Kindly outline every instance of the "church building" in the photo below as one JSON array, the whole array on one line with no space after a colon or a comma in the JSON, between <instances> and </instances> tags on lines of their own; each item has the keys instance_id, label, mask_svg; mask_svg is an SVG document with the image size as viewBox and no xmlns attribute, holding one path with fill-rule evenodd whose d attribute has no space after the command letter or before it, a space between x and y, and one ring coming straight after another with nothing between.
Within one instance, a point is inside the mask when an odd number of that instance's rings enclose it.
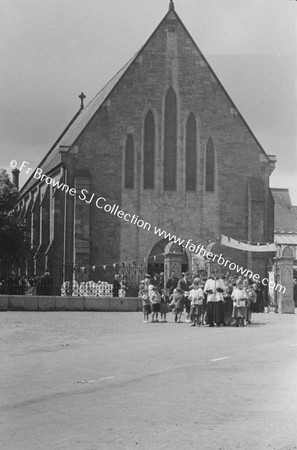
<instances>
[{"instance_id":1,"label":"church building","mask_svg":"<svg viewBox=\"0 0 297 450\"><path fill-rule=\"evenodd\" d=\"M223 234L239 241L273 242L274 224L273 200L269 185L269 178L275 166L275 157L266 153L231 99L178 15L171 0L168 12L144 45L85 107L82 93L80 109L21 189L18 207L20 217L24 218L31 244L31 256L27 262L27 272L41 274L47 267L51 271L56 287L72 277L71 269L84 268L86 279L91 279L90 268L124 265L132 262L137 266L141 260L145 271L162 271L164 260L164 249L172 236L196 245L201 244L206 248ZM251 253L223 247L219 251L227 258L264 276L267 268L267 254ZM192 260L190 244L185 249L182 244L183 270L191 270Z\"/></svg>"}]
</instances>

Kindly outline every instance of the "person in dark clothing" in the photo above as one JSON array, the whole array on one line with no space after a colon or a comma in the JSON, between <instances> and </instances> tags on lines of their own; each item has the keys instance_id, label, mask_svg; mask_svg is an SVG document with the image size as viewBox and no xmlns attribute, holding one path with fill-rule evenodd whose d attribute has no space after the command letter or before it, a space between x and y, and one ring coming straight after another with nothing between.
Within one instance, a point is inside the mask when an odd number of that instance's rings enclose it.
<instances>
[{"instance_id":1,"label":"person in dark clothing","mask_svg":"<svg viewBox=\"0 0 297 450\"><path fill-rule=\"evenodd\" d=\"M164 281L165 283L164 276L164 272L161 272L159 277L158 284L159 291L161 294L163 289L164 291Z\"/></svg>"},{"instance_id":2,"label":"person in dark clothing","mask_svg":"<svg viewBox=\"0 0 297 450\"><path fill-rule=\"evenodd\" d=\"M185 292L189 292L190 291L190 287L192 284L189 279L190 279L190 275L188 272L184 274L183 278L182 278L178 281L178 285L177 287Z\"/></svg>"},{"instance_id":3,"label":"person in dark clothing","mask_svg":"<svg viewBox=\"0 0 297 450\"><path fill-rule=\"evenodd\" d=\"M119 297L119 290L121 289L120 276L121 275L117 274L115 275L115 279L113 283L113 287L112 294L113 292L113 297Z\"/></svg>"},{"instance_id":4,"label":"person in dark clothing","mask_svg":"<svg viewBox=\"0 0 297 450\"><path fill-rule=\"evenodd\" d=\"M225 326L230 326L232 322L233 302L232 298L231 297L233 290L233 289L236 285L236 283L231 284L230 282L226 287L226 291L224 297L224 322Z\"/></svg>"},{"instance_id":5,"label":"person in dark clothing","mask_svg":"<svg viewBox=\"0 0 297 450\"><path fill-rule=\"evenodd\" d=\"M214 304L215 322L218 327L219 326L223 325L225 321L224 316L224 295L226 290L225 285L225 277L221 278L217 277L215 281L216 281L216 285L215 306Z\"/></svg>"},{"instance_id":6,"label":"person in dark clothing","mask_svg":"<svg viewBox=\"0 0 297 450\"><path fill-rule=\"evenodd\" d=\"M37 284L37 289L38 295L51 295L52 293L52 278L47 268L44 273L38 281Z\"/></svg>"},{"instance_id":7,"label":"person in dark clothing","mask_svg":"<svg viewBox=\"0 0 297 450\"><path fill-rule=\"evenodd\" d=\"M29 277L30 291L30 295L37 295L37 285L39 280L35 273L33 276Z\"/></svg>"},{"instance_id":8,"label":"person in dark clothing","mask_svg":"<svg viewBox=\"0 0 297 450\"><path fill-rule=\"evenodd\" d=\"M19 287L18 278L16 277L14 272L13 271L7 281L8 291L9 295L18 295L19 293Z\"/></svg>"},{"instance_id":9,"label":"person in dark clothing","mask_svg":"<svg viewBox=\"0 0 297 450\"><path fill-rule=\"evenodd\" d=\"M186 272L183 277L178 282L177 288L183 291L185 295L184 296L184 302L186 313L186 322L191 322L190 317L191 302L188 297L189 291L190 293L190 288L192 284L190 281L190 273Z\"/></svg>"},{"instance_id":10,"label":"person in dark clothing","mask_svg":"<svg viewBox=\"0 0 297 450\"><path fill-rule=\"evenodd\" d=\"M153 286L159 287L159 275L157 273L153 273L155 274L151 277L150 281Z\"/></svg>"},{"instance_id":11,"label":"person in dark clothing","mask_svg":"<svg viewBox=\"0 0 297 450\"><path fill-rule=\"evenodd\" d=\"M254 309L252 309L253 312L258 313L263 313L264 311L264 304L263 293L260 285L258 284L256 292L257 298L256 303L253 304Z\"/></svg>"},{"instance_id":12,"label":"person in dark clothing","mask_svg":"<svg viewBox=\"0 0 297 450\"><path fill-rule=\"evenodd\" d=\"M178 279L179 278L175 277L175 273L173 270L170 275L170 279L169 277L166 284L166 289L168 289L168 295L170 296L176 288L178 284Z\"/></svg>"}]
</instances>

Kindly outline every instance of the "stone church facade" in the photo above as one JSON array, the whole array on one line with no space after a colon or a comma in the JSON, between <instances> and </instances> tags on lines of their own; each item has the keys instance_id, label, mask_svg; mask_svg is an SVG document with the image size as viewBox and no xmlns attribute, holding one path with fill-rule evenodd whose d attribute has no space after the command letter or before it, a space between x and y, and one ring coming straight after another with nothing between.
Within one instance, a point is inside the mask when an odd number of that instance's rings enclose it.
<instances>
[{"instance_id":1,"label":"stone church facade","mask_svg":"<svg viewBox=\"0 0 297 450\"><path fill-rule=\"evenodd\" d=\"M269 178L275 163L275 158L267 155L232 101L177 14L171 1L168 13L141 49L96 96L87 106L81 108L39 165L43 174L74 189L71 193L32 175L20 191L21 198L18 206L21 217L26 219L27 232L31 242L31 257L26 270L40 273L47 267L55 274L55 267L63 267L62 271L56 271L57 283L70 277L68 267L88 267L133 261L162 253L166 241L153 233L156 227L205 247L222 233L238 240L266 242L273 242L273 201L269 186ZM264 275L268 257L257 254L256 258L246 253L226 248L220 250L233 261ZM121 210L151 225L150 230L98 208L106 204L118 205ZM185 250L185 260L191 270L190 253Z\"/></svg>"}]
</instances>

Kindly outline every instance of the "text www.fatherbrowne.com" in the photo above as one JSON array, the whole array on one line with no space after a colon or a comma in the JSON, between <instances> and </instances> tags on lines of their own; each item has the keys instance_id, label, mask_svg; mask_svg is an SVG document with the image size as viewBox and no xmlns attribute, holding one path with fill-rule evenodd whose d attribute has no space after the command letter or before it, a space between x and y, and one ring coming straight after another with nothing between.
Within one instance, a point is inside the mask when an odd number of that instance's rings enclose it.
<instances>
[{"instance_id":1,"label":"text www.fatherbrowne.com","mask_svg":"<svg viewBox=\"0 0 297 450\"><path fill-rule=\"evenodd\" d=\"M121 210L119 205L114 204L110 205L104 197L98 196L94 193L89 193L87 189L83 189L77 192L75 188L71 188L66 184L60 181L50 177L43 173L41 168L36 168L33 175L35 179L42 181L49 185L51 184L55 188L65 192L72 196L78 196L79 200L83 201L89 205L93 203L97 208L115 216L125 221L133 224L146 231L153 229L151 224L141 219L137 215L128 213ZM234 263L224 258L222 254L218 255L206 250L201 243L197 245L190 239L186 240L179 237L159 228L154 227L154 234L162 238L177 244L188 250L193 254L200 255L206 258L208 261L215 262L219 265L230 269L231 271L235 271L242 276L251 278L254 282L262 282L263 286L267 286L277 291L285 293L286 289L283 285L277 284L273 281L266 278L261 279L260 274L253 274L253 272ZM30 167L28 162L23 161L19 171L26 168L26 175L35 170ZM16 161L14 161L14 168Z\"/></svg>"}]
</instances>

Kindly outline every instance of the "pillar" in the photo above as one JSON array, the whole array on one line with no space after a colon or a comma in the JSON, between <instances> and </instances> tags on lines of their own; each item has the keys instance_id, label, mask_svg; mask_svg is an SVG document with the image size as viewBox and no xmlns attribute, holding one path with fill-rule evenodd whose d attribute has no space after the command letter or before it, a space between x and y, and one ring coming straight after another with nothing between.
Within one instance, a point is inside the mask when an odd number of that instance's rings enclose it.
<instances>
[{"instance_id":1,"label":"pillar","mask_svg":"<svg viewBox=\"0 0 297 450\"><path fill-rule=\"evenodd\" d=\"M90 205L80 199L79 196L82 189L86 189L90 193L91 191L89 175L81 175L76 175L74 185L76 191L76 195L74 198L74 231L73 254L73 262L75 267L88 267L82 278L88 278L88 272L90 264ZM78 272L75 276L79 276Z\"/></svg>"},{"instance_id":2,"label":"pillar","mask_svg":"<svg viewBox=\"0 0 297 450\"><path fill-rule=\"evenodd\" d=\"M284 249L281 257L278 261L278 268L279 278L278 283L285 288L285 293L283 288L279 291L278 289L278 309L280 313L284 313L295 314L295 306L293 296L293 253L291 248L287 246Z\"/></svg>"},{"instance_id":3,"label":"pillar","mask_svg":"<svg viewBox=\"0 0 297 450\"><path fill-rule=\"evenodd\" d=\"M164 263L164 268L165 286L166 284L171 272L174 271L177 278L180 279L181 277L182 270L183 252L182 248L178 246L179 245L172 243L168 243L165 248Z\"/></svg>"}]
</instances>

